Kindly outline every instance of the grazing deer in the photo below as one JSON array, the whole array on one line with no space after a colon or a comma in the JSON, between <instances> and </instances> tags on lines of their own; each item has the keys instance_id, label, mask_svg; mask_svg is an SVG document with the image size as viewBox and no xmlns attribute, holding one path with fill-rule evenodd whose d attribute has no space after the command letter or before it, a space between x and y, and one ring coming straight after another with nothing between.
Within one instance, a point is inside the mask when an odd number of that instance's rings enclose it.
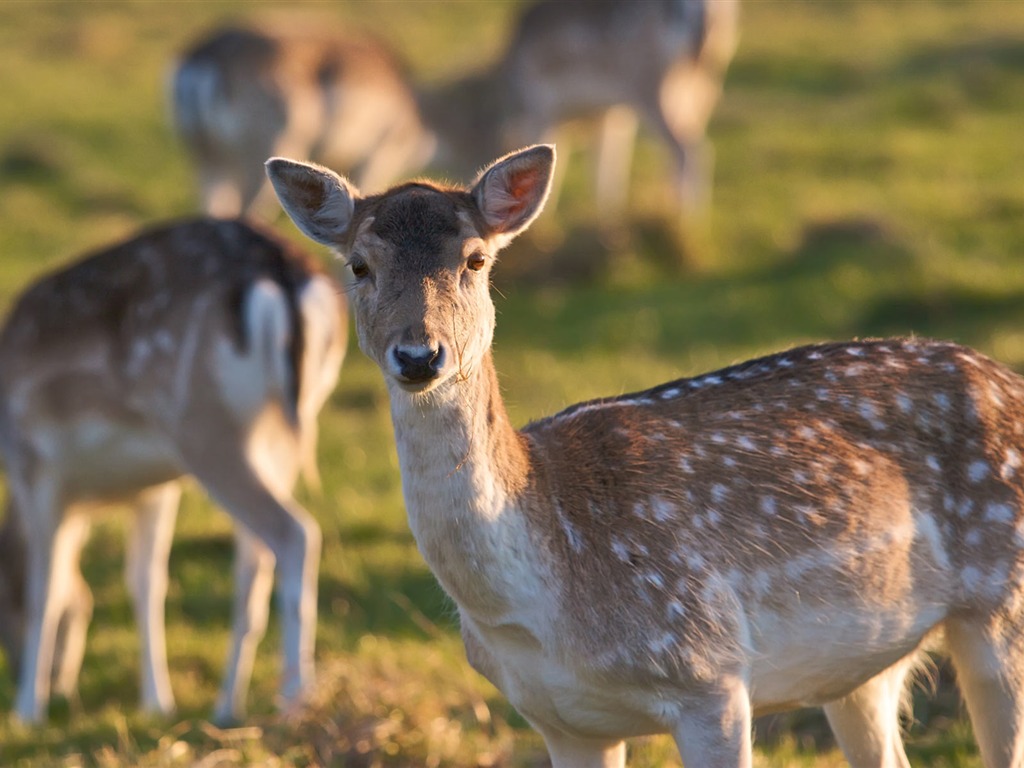
<instances>
[{"instance_id":1,"label":"grazing deer","mask_svg":"<svg viewBox=\"0 0 1024 768\"><path fill-rule=\"evenodd\" d=\"M366 198L332 171L277 158L268 162L269 175L285 209L306 235L343 253L355 279L351 293L361 348L381 367L388 388L410 525L425 560L458 607L468 658L544 736L555 766L623 766L627 737L666 731L674 736L687 767L750 767L752 715L805 705L822 705L847 757L856 766L907 766L897 721L903 683L923 643L942 633L956 666L986 767L1024 764L1024 379L976 352L950 343L902 339L810 345L633 394L581 403L516 431L502 403L491 348L496 312L487 287L497 252L530 224L545 202L555 158L552 147L537 146L505 156L486 169L470 189L412 182Z\"/></svg>"},{"instance_id":2,"label":"grazing deer","mask_svg":"<svg viewBox=\"0 0 1024 768\"><path fill-rule=\"evenodd\" d=\"M172 99L175 125L198 167L204 210L215 216L267 213L268 195L262 163L273 154L307 158L353 172L361 189L374 191L403 174L421 169L438 149L434 164L458 173L471 173L500 151L549 138L561 123L579 118L601 118L595 195L602 212L613 213L623 208L639 115L669 148L679 206L699 209L708 199L711 153L704 134L736 45L738 0L677 0L594 2L587 0L546 0L526 9L502 58L486 71L427 87L415 88L392 53L368 36L329 36L319 32L230 27L214 31L185 53L173 77Z\"/></svg>"},{"instance_id":3,"label":"grazing deer","mask_svg":"<svg viewBox=\"0 0 1024 768\"><path fill-rule=\"evenodd\" d=\"M194 159L199 174L203 208L208 214L221 217L266 213L272 202L262 164L272 154L285 153L331 163L354 173L360 184L373 190L425 165L433 151L433 139L421 124L414 95L403 67L386 47L366 35L344 37L313 31L229 27L216 30L187 51L173 73L172 106L176 128Z\"/></svg>"},{"instance_id":4,"label":"grazing deer","mask_svg":"<svg viewBox=\"0 0 1024 768\"><path fill-rule=\"evenodd\" d=\"M92 601L77 564L96 506L125 501L136 511L126 573L142 638L142 706L167 714L175 708L166 661L163 618L168 556L183 475L192 475L236 522L234 626L227 673L215 711L219 721L241 717L257 644L264 633L276 562L285 660L281 693L293 702L312 681L320 532L315 520L290 498L299 469L314 469L318 411L334 386L343 357L345 336L343 301L335 284L293 246L239 222L197 219L156 228L41 279L20 296L0 333L0 444L8 475L10 507L0 538L0 624L13 668L21 668L15 714L28 723L45 720L52 673L57 691L69 693L75 688Z\"/></svg>"},{"instance_id":5,"label":"grazing deer","mask_svg":"<svg viewBox=\"0 0 1024 768\"><path fill-rule=\"evenodd\" d=\"M490 70L421 93L425 122L438 134L440 164L459 171L474 170L501 151L551 138L560 124L580 118L599 118L599 138L595 181L597 205L604 215L623 210L639 117L670 151L676 204L685 210L700 210L709 199L712 154L704 136L737 42L738 0L608 0L545 0L528 7L519 20L504 55Z\"/></svg>"}]
</instances>

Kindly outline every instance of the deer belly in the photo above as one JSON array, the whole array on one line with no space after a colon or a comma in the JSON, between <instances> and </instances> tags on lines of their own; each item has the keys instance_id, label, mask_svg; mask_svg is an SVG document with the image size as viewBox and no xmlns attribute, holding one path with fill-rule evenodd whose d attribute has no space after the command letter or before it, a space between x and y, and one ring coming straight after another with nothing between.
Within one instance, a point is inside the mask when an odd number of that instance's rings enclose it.
<instances>
[{"instance_id":1,"label":"deer belly","mask_svg":"<svg viewBox=\"0 0 1024 768\"><path fill-rule=\"evenodd\" d=\"M547 657L539 663L536 657L522 659L516 664L502 664L502 690L516 709L533 724L553 726L567 733L586 738L601 738L611 736L627 738L664 732L667 725L657 717L658 708L652 701L652 692L587 680L572 669Z\"/></svg>"},{"instance_id":2,"label":"deer belly","mask_svg":"<svg viewBox=\"0 0 1024 768\"><path fill-rule=\"evenodd\" d=\"M945 617L945 609L935 604L919 609L903 606L899 610L838 605L785 616L767 615L750 617L751 643L750 690L754 712L758 714L801 706L816 706L842 697L916 650L928 634Z\"/></svg>"},{"instance_id":3,"label":"deer belly","mask_svg":"<svg viewBox=\"0 0 1024 768\"><path fill-rule=\"evenodd\" d=\"M667 726L658 716L660 703L650 691L641 691L631 686L590 679L577 668L567 665L545 652L533 634L519 626L483 627L464 621L463 628L472 635L473 662L501 691L521 714L537 727L548 726L583 738L626 738L664 732Z\"/></svg>"},{"instance_id":4,"label":"deer belly","mask_svg":"<svg viewBox=\"0 0 1024 768\"><path fill-rule=\"evenodd\" d=\"M48 456L57 472L61 475L66 495L79 500L114 500L131 497L143 489L175 479L182 474L173 445L164 435L140 425L127 425L83 418L50 433Z\"/></svg>"}]
</instances>

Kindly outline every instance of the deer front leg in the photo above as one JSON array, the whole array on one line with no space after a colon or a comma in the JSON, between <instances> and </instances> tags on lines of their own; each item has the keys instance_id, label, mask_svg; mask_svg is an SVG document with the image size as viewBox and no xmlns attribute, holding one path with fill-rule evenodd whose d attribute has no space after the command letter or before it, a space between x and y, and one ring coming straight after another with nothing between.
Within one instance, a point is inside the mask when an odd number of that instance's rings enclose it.
<instances>
[{"instance_id":1,"label":"deer front leg","mask_svg":"<svg viewBox=\"0 0 1024 768\"><path fill-rule=\"evenodd\" d=\"M684 764L688 768L752 768L751 705L746 685L740 679L724 679L714 690L702 695L688 696L679 709L679 714L672 732Z\"/></svg>"},{"instance_id":2,"label":"deer front leg","mask_svg":"<svg viewBox=\"0 0 1024 768\"><path fill-rule=\"evenodd\" d=\"M168 581L168 562L181 491L180 485L175 481L146 490L139 498L136 510L135 524L129 543L125 574L141 639L142 662L140 691L142 708L149 712L170 715L176 708L170 681L166 655L165 622L165 606Z\"/></svg>"},{"instance_id":3,"label":"deer front leg","mask_svg":"<svg viewBox=\"0 0 1024 768\"><path fill-rule=\"evenodd\" d=\"M215 722L221 725L239 721L245 716L246 696L258 646L265 633L268 621L270 596L274 578L274 554L242 526L235 526L235 548L233 620L232 640L227 665L227 673L220 692L214 715Z\"/></svg>"}]
</instances>

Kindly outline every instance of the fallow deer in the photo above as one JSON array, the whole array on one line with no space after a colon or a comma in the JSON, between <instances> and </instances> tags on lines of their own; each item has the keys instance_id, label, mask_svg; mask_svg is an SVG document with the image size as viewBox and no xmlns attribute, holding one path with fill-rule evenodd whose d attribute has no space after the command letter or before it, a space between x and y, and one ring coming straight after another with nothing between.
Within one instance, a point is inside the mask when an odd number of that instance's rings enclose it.
<instances>
[{"instance_id":1,"label":"fallow deer","mask_svg":"<svg viewBox=\"0 0 1024 768\"><path fill-rule=\"evenodd\" d=\"M623 208L639 115L669 148L679 206L699 209L708 197L711 156L704 134L736 45L738 0L659 0L631 1L549 0L530 6L518 21L505 53L489 69L442 83L416 88L391 52L367 35L332 36L294 28L285 30L233 27L216 30L185 53L174 74L172 99L176 128L193 156L201 181L204 210L218 217L267 211L262 161L274 154L305 158L353 172L360 188L372 192L404 173L417 171L434 157L434 165L456 173L471 173L499 152L548 138L567 120L597 118L600 130L595 196L601 209L611 214Z\"/></svg>"},{"instance_id":2,"label":"fallow deer","mask_svg":"<svg viewBox=\"0 0 1024 768\"><path fill-rule=\"evenodd\" d=\"M822 705L848 759L856 766L908 766L897 721L904 680L923 644L943 634L958 674L986 767L1024 765L1024 378L973 350L945 342L895 338L804 346L632 394L584 402L516 431L503 405L491 350L496 313L487 284L498 251L529 225L544 204L554 164L554 148L538 145L496 160L469 189L414 182L363 198L349 182L326 169L282 159L269 160L268 172L284 208L306 235L341 252L355 277L351 293L361 349L381 367L388 390L410 526L426 562L457 606L469 662L499 688L546 740L554 766L623 766L628 737L671 732L687 767L750 768L752 715L807 705Z\"/></svg>"},{"instance_id":3,"label":"fallow deer","mask_svg":"<svg viewBox=\"0 0 1024 768\"><path fill-rule=\"evenodd\" d=\"M509 46L493 74L507 98L503 151L550 138L559 125L572 118L600 117L600 138L595 182L597 207L606 215L623 209L639 117L669 150L676 205L689 212L704 207L709 197L712 152L705 139L708 122L720 96L725 73L737 45L738 0L667 0L594 2L590 0L545 0L529 7L520 19Z\"/></svg>"},{"instance_id":4,"label":"fallow deer","mask_svg":"<svg viewBox=\"0 0 1024 768\"><path fill-rule=\"evenodd\" d=\"M234 624L226 677L215 709L218 720L241 718L256 648L264 632L276 563L285 659L281 689L286 702L296 700L312 681L320 533L315 520L290 497L299 469L314 470L318 412L336 382L346 339L344 303L336 284L297 248L240 222L196 219L154 228L40 279L17 299L0 334L0 444L8 476L10 507L0 539L0 620L12 667L20 668L15 714L25 722L45 720L53 669L56 690L69 694L76 685L92 603L77 564L95 509L113 502L131 504L135 513L126 574L142 639L141 701L145 709L167 714L175 708L166 659L163 618L169 553L182 476L191 474L234 519L236 543ZM59 626L62 646L55 657Z\"/></svg>"},{"instance_id":5,"label":"fallow deer","mask_svg":"<svg viewBox=\"0 0 1024 768\"><path fill-rule=\"evenodd\" d=\"M171 95L174 125L196 163L204 211L220 217L265 213L272 202L262 164L272 154L285 153L334 164L354 174L360 184L371 190L386 185L404 173L420 169L433 153L433 138L421 124L414 94L404 68L384 45L364 33L344 35L293 27L282 29L232 26L218 29L194 44L184 55L174 70Z\"/></svg>"}]
</instances>

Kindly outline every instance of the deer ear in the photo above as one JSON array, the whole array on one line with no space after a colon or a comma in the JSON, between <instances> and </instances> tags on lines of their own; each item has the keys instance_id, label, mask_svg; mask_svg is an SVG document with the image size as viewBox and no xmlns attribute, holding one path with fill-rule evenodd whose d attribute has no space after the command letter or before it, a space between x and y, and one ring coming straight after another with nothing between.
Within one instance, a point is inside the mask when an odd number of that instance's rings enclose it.
<instances>
[{"instance_id":1,"label":"deer ear","mask_svg":"<svg viewBox=\"0 0 1024 768\"><path fill-rule=\"evenodd\" d=\"M542 209L550 190L555 158L554 145L536 145L509 154L493 163L481 173L471 192L473 198L488 229L487 236L500 236L504 246L529 226Z\"/></svg>"},{"instance_id":2,"label":"deer ear","mask_svg":"<svg viewBox=\"0 0 1024 768\"><path fill-rule=\"evenodd\" d=\"M325 245L337 247L351 225L357 191L349 182L329 169L323 167L275 157L268 160L265 165L267 175L285 211L300 230L311 239Z\"/></svg>"}]
</instances>

